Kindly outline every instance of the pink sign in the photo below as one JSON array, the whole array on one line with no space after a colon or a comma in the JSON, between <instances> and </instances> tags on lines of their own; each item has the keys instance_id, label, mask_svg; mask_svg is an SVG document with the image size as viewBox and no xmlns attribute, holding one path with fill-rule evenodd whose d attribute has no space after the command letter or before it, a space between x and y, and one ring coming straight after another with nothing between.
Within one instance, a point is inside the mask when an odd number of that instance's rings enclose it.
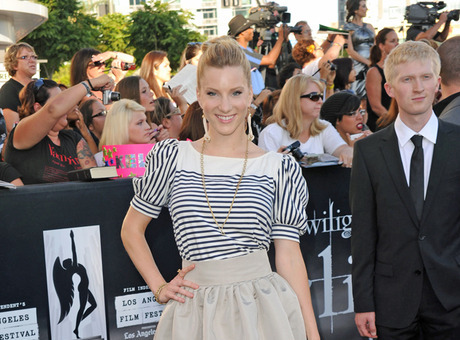
<instances>
[{"instance_id":1,"label":"pink sign","mask_svg":"<svg viewBox=\"0 0 460 340\"><path fill-rule=\"evenodd\" d=\"M126 144L124 145L107 145L102 147L103 157L104 162L109 166L116 166L119 177L142 177L145 171L145 157L152 148L154 144Z\"/></svg>"}]
</instances>

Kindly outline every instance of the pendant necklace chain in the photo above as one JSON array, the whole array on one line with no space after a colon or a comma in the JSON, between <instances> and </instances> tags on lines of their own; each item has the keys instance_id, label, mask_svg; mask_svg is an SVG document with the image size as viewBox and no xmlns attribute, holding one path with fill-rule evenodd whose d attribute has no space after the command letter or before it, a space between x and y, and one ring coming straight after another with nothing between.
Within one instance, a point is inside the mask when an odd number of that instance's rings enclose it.
<instances>
[{"instance_id":1,"label":"pendant necklace chain","mask_svg":"<svg viewBox=\"0 0 460 340\"><path fill-rule=\"evenodd\" d=\"M234 195L228 212L225 220L222 225L219 224L213 212L207 193L205 181L204 170L204 151L206 142L203 138L203 141L200 158L201 168L201 172L202 182L207 203L213 219L222 235L225 235L224 227L228 219L232 209L238 191L244 175L246 170L248 157L248 150L249 140L247 140L246 147L245 158L244 160L242 172L236 187L236 190Z\"/></svg>"}]
</instances>

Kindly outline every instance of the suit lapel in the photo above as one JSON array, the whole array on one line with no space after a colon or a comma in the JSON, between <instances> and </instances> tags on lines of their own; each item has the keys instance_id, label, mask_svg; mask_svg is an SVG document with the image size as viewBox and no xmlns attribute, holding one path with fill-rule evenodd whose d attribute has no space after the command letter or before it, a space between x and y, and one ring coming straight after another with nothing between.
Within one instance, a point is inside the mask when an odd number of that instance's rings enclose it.
<instances>
[{"instance_id":1,"label":"suit lapel","mask_svg":"<svg viewBox=\"0 0 460 340\"><path fill-rule=\"evenodd\" d=\"M428 214L436 195L436 191L438 190L440 182L443 177L443 172L445 168L445 165L449 158L449 153L447 145L449 145L449 140L451 131L448 126L446 126L442 120L438 120L439 124L437 138L436 143L434 146L433 155L430 172L430 175L428 183L427 191L422 217L423 222L424 217Z\"/></svg>"},{"instance_id":2,"label":"suit lapel","mask_svg":"<svg viewBox=\"0 0 460 340\"><path fill-rule=\"evenodd\" d=\"M416 226L418 227L419 223L406 179L401 159L397 137L394 128L393 124L386 129L384 134L382 134L382 142L380 145L380 149L385 160L385 164L402 202L408 211L411 218Z\"/></svg>"}]
</instances>

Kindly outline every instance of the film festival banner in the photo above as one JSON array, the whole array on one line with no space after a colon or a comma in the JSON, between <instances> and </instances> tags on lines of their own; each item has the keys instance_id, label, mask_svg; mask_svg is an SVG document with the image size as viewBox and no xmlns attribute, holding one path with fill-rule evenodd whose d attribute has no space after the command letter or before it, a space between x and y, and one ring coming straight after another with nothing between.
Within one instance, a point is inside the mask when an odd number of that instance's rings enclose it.
<instances>
[{"instance_id":1,"label":"film festival banner","mask_svg":"<svg viewBox=\"0 0 460 340\"><path fill-rule=\"evenodd\" d=\"M0 328L0 340L21 339L33 340L40 339L64 340L77 339L77 334L82 339L152 339L164 306L158 304L126 253L120 238L120 228L133 194L131 179L112 180L28 186L9 191L0 190L0 215L2 219L0 245ZM313 302L322 340L361 340L355 328L351 288L350 225L351 219L348 201L349 169L332 166L321 168L303 169L310 195L307 211L309 217L307 233L302 236L300 245L308 270ZM146 231L146 237L159 268L166 280L172 279L182 264L175 243L169 213L165 207L157 220L152 221ZM270 249L269 256L274 267L274 250Z\"/></svg>"}]
</instances>

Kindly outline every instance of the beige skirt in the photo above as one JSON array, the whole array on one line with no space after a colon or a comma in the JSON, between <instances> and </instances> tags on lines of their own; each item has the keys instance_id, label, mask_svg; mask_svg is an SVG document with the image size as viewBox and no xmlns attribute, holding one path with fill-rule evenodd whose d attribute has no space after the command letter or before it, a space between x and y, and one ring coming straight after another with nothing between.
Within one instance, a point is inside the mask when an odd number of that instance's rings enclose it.
<instances>
[{"instance_id":1,"label":"beige skirt","mask_svg":"<svg viewBox=\"0 0 460 340\"><path fill-rule=\"evenodd\" d=\"M266 251L259 251L247 255L230 259L196 262L183 261L183 268L195 262L196 267L186 275L186 279L198 284L200 288L195 291L193 299L187 298L185 303L180 303L174 300L170 300L164 310L157 328L154 340L233 340L237 339L256 340L305 340L306 336L303 318L297 296L286 280L276 273L272 272Z\"/></svg>"}]
</instances>

